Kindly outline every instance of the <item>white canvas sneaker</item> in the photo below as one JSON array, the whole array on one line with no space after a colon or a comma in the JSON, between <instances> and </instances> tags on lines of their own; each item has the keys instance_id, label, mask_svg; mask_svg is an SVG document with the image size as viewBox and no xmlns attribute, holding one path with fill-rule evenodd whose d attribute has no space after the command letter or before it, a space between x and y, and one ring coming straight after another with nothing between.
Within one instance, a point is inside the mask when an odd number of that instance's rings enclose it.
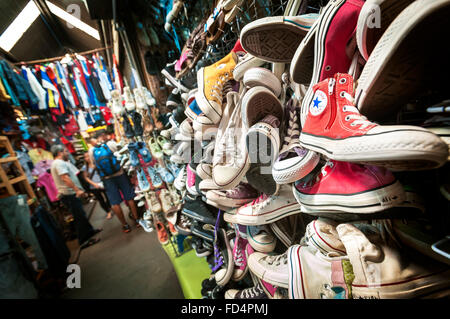
<instances>
[{"instance_id":1,"label":"white canvas sneaker","mask_svg":"<svg viewBox=\"0 0 450 319\"><path fill-rule=\"evenodd\" d=\"M248 266L250 270L255 275L259 278L275 286L284 288L288 288L289 281L289 277L288 262L287 252L281 255L274 256L270 256L264 253L255 252L249 256L248 261Z\"/></svg>"},{"instance_id":2,"label":"white canvas sneaker","mask_svg":"<svg viewBox=\"0 0 450 319\"><path fill-rule=\"evenodd\" d=\"M124 92L123 96L125 101L125 107L128 112L132 111L136 109L136 104L130 88L126 86L123 90Z\"/></svg>"},{"instance_id":3,"label":"white canvas sneaker","mask_svg":"<svg viewBox=\"0 0 450 319\"><path fill-rule=\"evenodd\" d=\"M246 131L242 123L241 110L238 93L230 91L227 95L227 104L223 113L223 119L229 118L227 125L223 125L223 121L220 123L215 146L213 161L213 166L212 173L213 179L216 185L225 189L233 189L239 184L250 166L247 150L245 144Z\"/></svg>"},{"instance_id":4,"label":"white canvas sneaker","mask_svg":"<svg viewBox=\"0 0 450 319\"><path fill-rule=\"evenodd\" d=\"M162 208L161 204L157 197L155 192L151 191L153 192L149 192L145 193L145 197L147 201L147 203L152 213L157 213L161 212Z\"/></svg>"},{"instance_id":5,"label":"white canvas sneaker","mask_svg":"<svg viewBox=\"0 0 450 319\"><path fill-rule=\"evenodd\" d=\"M264 194L254 201L237 209L237 210L225 213L224 216L225 221L238 224L251 226L254 225L261 225L273 223L273 222L291 215L298 214L300 213L300 205L296 200L289 185L281 185L279 191L275 194L271 196Z\"/></svg>"},{"instance_id":6,"label":"white canvas sneaker","mask_svg":"<svg viewBox=\"0 0 450 319\"><path fill-rule=\"evenodd\" d=\"M112 92L111 90L112 106L112 112L117 116L119 116L125 113L125 109L122 105L122 98L119 90L113 90Z\"/></svg>"},{"instance_id":7,"label":"white canvas sneaker","mask_svg":"<svg viewBox=\"0 0 450 319\"><path fill-rule=\"evenodd\" d=\"M344 245L353 268L354 278L351 286L353 298L372 299L414 298L436 296L442 297L450 295L450 270L447 265L436 262L428 257L402 247L394 236L392 226L389 220L376 220L371 223L349 224L341 224L335 227Z\"/></svg>"}]
</instances>

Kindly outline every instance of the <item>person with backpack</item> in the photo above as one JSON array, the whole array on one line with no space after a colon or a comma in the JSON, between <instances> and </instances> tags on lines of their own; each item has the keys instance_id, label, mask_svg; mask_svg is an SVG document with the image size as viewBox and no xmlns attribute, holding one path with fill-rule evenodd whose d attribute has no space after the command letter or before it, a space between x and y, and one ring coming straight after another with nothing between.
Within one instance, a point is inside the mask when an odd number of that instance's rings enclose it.
<instances>
[{"instance_id":1,"label":"person with backpack","mask_svg":"<svg viewBox=\"0 0 450 319\"><path fill-rule=\"evenodd\" d=\"M112 207L113 212L118 218L122 224L122 231L126 233L130 232L131 229L126 220L120 205L124 198L127 202L135 221L137 227L139 227L139 220L136 203L134 201L135 194L134 189L127 175L121 167L119 162L114 154L118 149L116 142L111 140L109 142L105 131L99 131L95 137L97 140L97 145L89 150L90 157L95 165L101 178L108 198Z\"/></svg>"},{"instance_id":2,"label":"person with backpack","mask_svg":"<svg viewBox=\"0 0 450 319\"><path fill-rule=\"evenodd\" d=\"M105 191L103 183L95 165L90 158L89 153L84 153L84 159L85 163L81 169L82 171L82 175L86 185L82 185L86 191L93 194L103 209L107 213L106 217L108 220L112 218L112 212L110 203Z\"/></svg>"},{"instance_id":3,"label":"person with backpack","mask_svg":"<svg viewBox=\"0 0 450 319\"><path fill-rule=\"evenodd\" d=\"M81 248L86 248L100 241L100 238L94 238L95 235L101 231L101 229L94 229L88 220L86 212L84 211L82 201L79 199L85 196L85 192L78 179L77 174L79 171L69 160L69 152L62 144L56 144L51 147L51 151L54 157L54 160L51 165L51 174L58 191L58 197L66 207L70 211L74 218L75 227L79 243Z\"/></svg>"}]
</instances>

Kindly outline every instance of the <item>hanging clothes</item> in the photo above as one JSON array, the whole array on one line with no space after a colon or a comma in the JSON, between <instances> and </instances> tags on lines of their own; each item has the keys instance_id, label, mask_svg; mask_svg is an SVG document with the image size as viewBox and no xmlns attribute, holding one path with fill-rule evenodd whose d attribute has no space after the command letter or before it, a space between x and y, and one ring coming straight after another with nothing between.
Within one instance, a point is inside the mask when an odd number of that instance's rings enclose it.
<instances>
[{"instance_id":1,"label":"hanging clothes","mask_svg":"<svg viewBox=\"0 0 450 319\"><path fill-rule=\"evenodd\" d=\"M67 104L61 91L59 86L58 85L56 80L56 76L54 73L52 68L48 66L46 69L47 76L48 76L52 84L58 93L58 99L55 99L55 101L58 105L60 110L62 113L66 113L66 106Z\"/></svg>"},{"instance_id":2,"label":"hanging clothes","mask_svg":"<svg viewBox=\"0 0 450 319\"><path fill-rule=\"evenodd\" d=\"M80 71L79 67L75 65L73 65L73 72L75 80L75 86L79 96L80 96L83 106L85 109L89 109L90 105L89 97L86 91L82 82L83 77L82 75L82 71Z\"/></svg>"},{"instance_id":3,"label":"hanging clothes","mask_svg":"<svg viewBox=\"0 0 450 319\"><path fill-rule=\"evenodd\" d=\"M24 76L27 80L31 88L38 99L39 100L38 105L39 110L43 110L47 109L46 98L46 92L41 85L33 72L28 68L24 66L22 66L22 72Z\"/></svg>"},{"instance_id":4,"label":"hanging clothes","mask_svg":"<svg viewBox=\"0 0 450 319\"><path fill-rule=\"evenodd\" d=\"M7 94L6 90L1 80L0 81L0 101L1 101L5 102L10 100L11 98L11 96Z\"/></svg>"},{"instance_id":5,"label":"hanging clothes","mask_svg":"<svg viewBox=\"0 0 450 319\"><path fill-rule=\"evenodd\" d=\"M40 76L41 74L42 81L41 83L43 88L46 89L47 93L47 98L46 100L49 108L54 108L58 107L59 95L59 94L55 86L54 86L46 72L46 68L42 66L39 66Z\"/></svg>"},{"instance_id":6,"label":"hanging clothes","mask_svg":"<svg viewBox=\"0 0 450 319\"><path fill-rule=\"evenodd\" d=\"M80 98L76 90L75 81L74 76L72 70L69 65L65 64L63 66L63 70L66 77L66 81L68 85L72 95L74 102L76 106L82 106L80 100Z\"/></svg>"},{"instance_id":7,"label":"hanging clothes","mask_svg":"<svg viewBox=\"0 0 450 319\"><path fill-rule=\"evenodd\" d=\"M75 112L76 116L76 120L80 129L80 131L85 131L89 128L84 113L81 111L77 111Z\"/></svg>"},{"instance_id":8,"label":"hanging clothes","mask_svg":"<svg viewBox=\"0 0 450 319\"><path fill-rule=\"evenodd\" d=\"M58 60L54 66L55 70L56 70L55 74L57 77L58 84L59 84L64 95L66 100L67 100L72 108L75 108L76 106L74 98L68 83L66 79L66 75L64 70L60 62Z\"/></svg>"},{"instance_id":9,"label":"hanging clothes","mask_svg":"<svg viewBox=\"0 0 450 319\"><path fill-rule=\"evenodd\" d=\"M114 53L113 56L113 76L114 80L115 88L120 91L121 95L123 92L123 90L124 86L122 77L120 73L115 55Z\"/></svg>"},{"instance_id":10,"label":"hanging clothes","mask_svg":"<svg viewBox=\"0 0 450 319\"><path fill-rule=\"evenodd\" d=\"M98 74L99 82L100 85L105 99L110 100L111 98L110 91L114 89L111 87L108 78L107 73L103 66L97 57L97 56L93 55L93 62Z\"/></svg>"},{"instance_id":11,"label":"hanging clothes","mask_svg":"<svg viewBox=\"0 0 450 319\"><path fill-rule=\"evenodd\" d=\"M16 94L13 90L9 82L8 81L7 76L2 64L0 64L0 77L6 90L12 101L13 105L18 106L20 106L20 104L19 100L16 95Z\"/></svg>"}]
</instances>

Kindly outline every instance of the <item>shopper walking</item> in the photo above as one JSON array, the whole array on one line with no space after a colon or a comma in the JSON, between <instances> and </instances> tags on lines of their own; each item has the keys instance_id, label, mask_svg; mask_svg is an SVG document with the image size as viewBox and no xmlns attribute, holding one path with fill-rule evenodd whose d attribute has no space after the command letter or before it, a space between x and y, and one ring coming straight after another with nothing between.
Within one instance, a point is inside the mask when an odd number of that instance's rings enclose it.
<instances>
[{"instance_id":1,"label":"shopper walking","mask_svg":"<svg viewBox=\"0 0 450 319\"><path fill-rule=\"evenodd\" d=\"M69 151L62 145L58 144L51 147L51 151L54 157L54 160L51 166L51 173L58 191L58 197L72 214L74 218L75 227L81 248L85 248L94 244L101 240L93 237L101 231L101 229L94 229L88 220L82 204L81 197L85 196L85 193L77 177L78 170L73 164L68 161L69 157Z\"/></svg>"},{"instance_id":2,"label":"shopper walking","mask_svg":"<svg viewBox=\"0 0 450 319\"><path fill-rule=\"evenodd\" d=\"M108 220L112 218L112 212L110 203L105 191L103 183L97 169L95 165L90 158L89 153L85 153L84 158L85 162L82 168L82 172L84 179L87 183L87 187L86 191L93 194L103 209L107 214L107 218Z\"/></svg>"},{"instance_id":3,"label":"shopper walking","mask_svg":"<svg viewBox=\"0 0 450 319\"><path fill-rule=\"evenodd\" d=\"M122 229L126 234L132 230L126 221L120 205L124 199L126 200L133 216L137 227L140 227L139 223L139 219L137 211L137 207L134 201L135 193L132 185L128 177L121 167L118 161L115 157L113 153L117 151L118 147L116 142L108 139L108 137L104 131L99 131L95 137L97 140L97 145L89 150L89 154L93 163L95 163L97 169L102 179L107 196L112 206L112 210L122 224Z\"/></svg>"}]
</instances>

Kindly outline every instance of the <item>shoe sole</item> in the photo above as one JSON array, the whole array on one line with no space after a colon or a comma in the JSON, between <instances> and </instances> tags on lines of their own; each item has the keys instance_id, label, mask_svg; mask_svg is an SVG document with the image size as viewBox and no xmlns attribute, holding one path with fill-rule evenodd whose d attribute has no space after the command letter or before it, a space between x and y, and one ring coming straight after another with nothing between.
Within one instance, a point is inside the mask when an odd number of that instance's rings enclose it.
<instances>
[{"instance_id":1,"label":"shoe sole","mask_svg":"<svg viewBox=\"0 0 450 319\"><path fill-rule=\"evenodd\" d=\"M307 154L303 157L297 157L279 161L277 160L274 164L272 168L272 174L273 178L277 184L285 184L292 183L301 179L308 175L312 170L316 167L320 160L320 156L318 153L308 150Z\"/></svg>"},{"instance_id":2,"label":"shoe sole","mask_svg":"<svg viewBox=\"0 0 450 319\"><path fill-rule=\"evenodd\" d=\"M238 63L233 71L233 77L236 81L240 81L248 70L255 67L259 67L266 63L265 61L253 56L252 57L242 61Z\"/></svg>"},{"instance_id":3,"label":"shoe sole","mask_svg":"<svg viewBox=\"0 0 450 319\"><path fill-rule=\"evenodd\" d=\"M191 231L193 236L194 235L197 236L211 243L215 242L214 241L214 237L213 235L209 236L209 235L199 230L194 227L193 227Z\"/></svg>"},{"instance_id":4,"label":"shoe sole","mask_svg":"<svg viewBox=\"0 0 450 319\"><path fill-rule=\"evenodd\" d=\"M414 278L410 278L404 282L379 285L381 284L374 284L372 288L368 285L352 285L352 295L353 299L370 299L375 297L377 299L410 299L422 297L422 298L432 296L437 294L441 297L448 296L450 295L448 288L450 285L448 278L450 278L450 271L447 269L440 272L430 274Z\"/></svg>"},{"instance_id":5,"label":"shoe sole","mask_svg":"<svg viewBox=\"0 0 450 319\"><path fill-rule=\"evenodd\" d=\"M442 27L447 21L450 14L449 0L419 0L414 2L404 10L400 14L387 29L376 46L368 60L361 74L355 96L355 103L363 114L374 120L380 119L399 110L399 107L422 92L425 84L429 87L436 83L435 76L429 75L430 70L436 70L436 66L431 66L423 61L435 61L436 64L441 62L435 50L428 50L436 38L444 39L449 37L448 29Z\"/></svg>"},{"instance_id":6,"label":"shoe sole","mask_svg":"<svg viewBox=\"0 0 450 319\"><path fill-rule=\"evenodd\" d=\"M298 191L294 184L292 187L294 196L302 206L302 212L309 214L311 211L312 215L315 211L322 212L331 211L337 214L341 211L348 213L352 213L369 214L388 209L404 202L406 196L403 188L399 181L395 181L389 185L383 186L369 191L352 194L304 194Z\"/></svg>"},{"instance_id":7,"label":"shoe sole","mask_svg":"<svg viewBox=\"0 0 450 319\"><path fill-rule=\"evenodd\" d=\"M174 226L175 228L178 232L180 234L184 236L188 236L192 235L192 232L189 230L182 229L180 228L175 224Z\"/></svg>"},{"instance_id":8,"label":"shoe sole","mask_svg":"<svg viewBox=\"0 0 450 319\"><path fill-rule=\"evenodd\" d=\"M251 164L249 169L246 174L246 176L248 183L258 190L269 195L273 195L277 189L277 184L272 175L272 168L271 170L272 159L277 158L280 145L279 140L279 135L275 136L273 130L277 130L268 125L267 124L268 132L263 127L255 129L252 127L247 134L246 139L246 146L248 151ZM261 158L259 153L264 147L265 144L266 151L263 157L270 154L270 163L264 164L262 162L266 162L267 158ZM251 145L250 145L252 141L256 141L256 149ZM266 141L265 143L261 141Z\"/></svg>"},{"instance_id":9,"label":"shoe sole","mask_svg":"<svg viewBox=\"0 0 450 319\"><path fill-rule=\"evenodd\" d=\"M273 251L275 249L277 241L274 236L274 240L271 242L264 243L257 240L249 233L247 233L247 238L249 243L254 250L260 252L265 253L269 253Z\"/></svg>"},{"instance_id":10,"label":"shoe sole","mask_svg":"<svg viewBox=\"0 0 450 319\"><path fill-rule=\"evenodd\" d=\"M212 122L216 124L220 122L222 115L222 111L221 106L213 105L206 97L203 92L204 88L204 69L202 68L197 72L197 76L198 86L199 90L195 94L195 98L198 105L201 110L207 118L209 118Z\"/></svg>"},{"instance_id":11,"label":"shoe sole","mask_svg":"<svg viewBox=\"0 0 450 319\"><path fill-rule=\"evenodd\" d=\"M283 108L280 101L278 99L270 90L264 87L254 87L247 91L242 99L242 120L245 126L245 127L249 128L261 120L267 115L273 115L281 120L283 117Z\"/></svg>"},{"instance_id":12,"label":"shoe sole","mask_svg":"<svg viewBox=\"0 0 450 319\"><path fill-rule=\"evenodd\" d=\"M278 78L270 71L266 69L257 67L259 68L252 68L248 70L245 74L243 78L243 82L246 87L252 88L257 86L261 86L265 87L270 90L274 93L276 97L280 96L282 88L281 89L281 84Z\"/></svg>"},{"instance_id":13,"label":"shoe sole","mask_svg":"<svg viewBox=\"0 0 450 319\"><path fill-rule=\"evenodd\" d=\"M357 45L362 57L367 61L376 44L387 28L392 22L407 6L413 2L413 0L397 0L393 1L389 0L373 0L365 3L362 8L358 20L356 34ZM372 28L368 26L373 21L373 15L378 12L380 13L379 21L382 21L380 28Z\"/></svg>"},{"instance_id":14,"label":"shoe sole","mask_svg":"<svg viewBox=\"0 0 450 319\"><path fill-rule=\"evenodd\" d=\"M354 136L343 139L334 139L312 135L302 132L300 136L300 144L305 148L315 151L324 155L331 159L339 161L376 165L382 166L394 170L425 170L440 167L446 163L448 156L448 145L444 142L435 134L425 129L418 127L408 126L400 127L400 126L389 131L358 136Z\"/></svg>"},{"instance_id":15,"label":"shoe sole","mask_svg":"<svg viewBox=\"0 0 450 319\"><path fill-rule=\"evenodd\" d=\"M202 199L207 203L207 204L215 207L223 211L228 211L232 208L225 205L223 205L209 199L205 198Z\"/></svg>"},{"instance_id":16,"label":"shoe sole","mask_svg":"<svg viewBox=\"0 0 450 319\"><path fill-rule=\"evenodd\" d=\"M199 177L203 180L212 179L212 169L212 165L210 164L199 163L199 164L196 169L196 172ZM210 169L205 169L204 165L205 166L207 166L211 167Z\"/></svg>"},{"instance_id":17,"label":"shoe sole","mask_svg":"<svg viewBox=\"0 0 450 319\"><path fill-rule=\"evenodd\" d=\"M290 63L295 53L297 48L307 33L307 29L301 29L297 26L289 22L284 21L285 17L270 17L257 20L245 26L241 32L241 45L246 51L256 57L266 61L278 63Z\"/></svg>"},{"instance_id":18,"label":"shoe sole","mask_svg":"<svg viewBox=\"0 0 450 319\"><path fill-rule=\"evenodd\" d=\"M183 214L191 218L201 222L201 223L210 224L214 225L216 221L215 219L210 219L195 212L185 208L183 208L182 211Z\"/></svg>"},{"instance_id":19,"label":"shoe sole","mask_svg":"<svg viewBox=\"0 0 450 319\"><path fill-rule=\"evenodd\" d=\"M231 176L232 178L225 181L218 181L217 179L217 175L218 177L217 171L220 170L221 165L216 165L213 169L213 180L216 185L220 188L224 190L229 190L235 188L242 180L246 173L250 167L248 156L246 156L246 159L244 164L240 169L240 170Z\"/></svg>"},{"instance_id":20,"label":"shoe sole","mask_svg":"<svg viewBox=\"0 0 450 319\"><path fill-rule=\"evenodd\" d=\"M288 289L290 284L288 284L289 280L287 274L281 274L274 271L269 271L265 269L259 264L258 260L266 255L262 253L255 252L249 256L248 261L248 266L255 276L256 276L260 279L272 285Z\"/></svg>"},{"instance_id":21,"label":"shoe sole","mask_svg":"<svg viewBox=\"0 0 450 319\"><path fill-rule=\"evenodd\" d=\"M297 203L291 203L281 207L279 207L274 210L264 213L264 215L250 216L238 214L236 209L236 214L224 213L224 221L231 223L236 223L241 225L254 226L269 224L286 217L292 215L301 213L301 208L300 204L296 202Z\"/></svg>"},{"instance_id":22,"label":"shoe sole","mask_svg":"<svg viewBox=\"0 0 450 319\"><path fill-rule=\"evenodd\" d=\"M195 252L196 256L200 258L209 256L211 253L211 251L207 251L203 253L197 253L197 251Z\"/></svg>"}]
</instances>

